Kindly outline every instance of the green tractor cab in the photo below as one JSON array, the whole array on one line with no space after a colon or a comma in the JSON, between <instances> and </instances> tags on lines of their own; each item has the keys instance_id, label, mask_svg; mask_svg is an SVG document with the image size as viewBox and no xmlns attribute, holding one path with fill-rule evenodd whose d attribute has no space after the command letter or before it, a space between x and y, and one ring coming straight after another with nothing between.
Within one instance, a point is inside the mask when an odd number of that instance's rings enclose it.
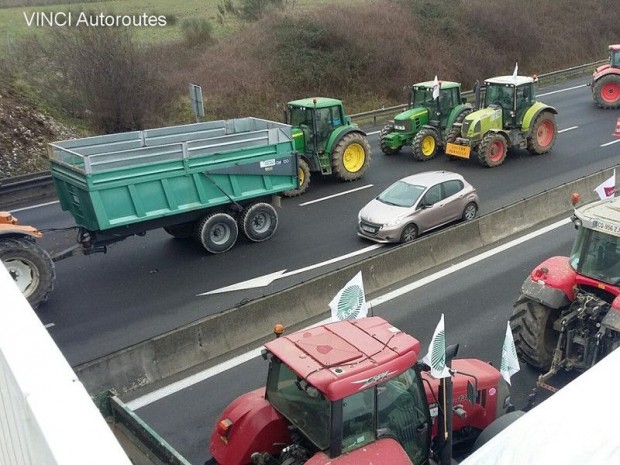
<instances>
[{"instance_id":1,"label":"green tractor cab","mask_svg":"<svg viewBox=\"0 0 620 465\"><path fill-rule=\"evenodd\" d=\"M345 114L343 103L337 99L321 97L314 97L288 102L287 117L287 123L292 126L292 134L295 149L300 155L298 167L299 188L282 193L289 197L300 195L307 190L312 172L318 172L324 175L335 175L343 181L353 181L361 178L368 168L371 157L371 149L366 134L355 124L351 122L351 118Z\"/></svg>"},{"instance_id":2,"label":"green tractor cab","mask_svg":"<svg viewBox=\"0 0 620 465\"><path fill-rule=\"evenodd\" d=\"M459 135L446 144L446 156L469 159L472 152L476 153L481 164L488 167L496 167L504 162L508 148L515 147L527 150L534 155L547 153L552 149L557 137L557 126L555 121L556 109L535 99L534 78L521 76L501 76L486 80L484 102L482 108L466 116L462 123L455 123L453 132Z\"/></svg>"},{"instance_id":3,"label":"green tractor cab","mask_svg":"<svg viewBox=\"0 0 620 465\"><path fill-rule=\"evenodd\" d=\"M413 156L416 160L423 161L429 160L435 156L439 148L443 146L449 135L449 130L456 123L461 123L467 114L472 111L472 105L467 103L465 99L461 97L461 84L449 81L439 81L439 97L434 100L433 95L434 80L415 84L411 87L410 100L407 110L395 116L393 121L386 125L380 133L380 145L384 154L389 155L398 154L404 145L411 145Z\"/></svg>"}]
</instances>

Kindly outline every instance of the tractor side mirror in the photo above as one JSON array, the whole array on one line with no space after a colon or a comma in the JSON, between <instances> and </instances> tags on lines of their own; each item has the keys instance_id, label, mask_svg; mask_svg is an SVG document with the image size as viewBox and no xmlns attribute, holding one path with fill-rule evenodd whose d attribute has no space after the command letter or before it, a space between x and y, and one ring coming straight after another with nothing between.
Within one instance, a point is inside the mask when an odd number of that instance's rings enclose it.
<instances>
[{"instance_id":1,"label":"tractor side mirror","mask_svg":"<svg viewBox=\"0 0 620 465\"><path fill-rule=\"evenodd\" d=\"M448 365L452 359L456 357L458 352L459 346L459 344L453 344L455 345L451 345L446 348L446 365Z\"/></svg>"}]
</instances>

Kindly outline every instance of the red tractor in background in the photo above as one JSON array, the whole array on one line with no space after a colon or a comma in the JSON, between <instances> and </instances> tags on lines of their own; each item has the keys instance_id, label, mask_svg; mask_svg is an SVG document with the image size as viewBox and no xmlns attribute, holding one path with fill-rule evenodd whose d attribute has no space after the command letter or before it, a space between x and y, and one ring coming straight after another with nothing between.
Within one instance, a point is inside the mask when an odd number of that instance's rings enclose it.
<instances>
[{"instance_id":1,"label":"red tractor in background","mask_svg":"<svg viewBox=\"0 0 620 465\"><path fill-rule=\"evenodd\" d=\"M553 391L553 387L546 384L547 380L560 370L586 370L612 351L620 346L620 198L592 202L575 209L572 219L578 233L569 256L557 256L549 258L536 267L524 281L510 321L518 356L531 366L545 372L539 377L538 385Z\"/></svg>"},{"instance_id":2,"label":"red tractor in background","mask_svg":"<svg viewBox=\"0 0 620 465\"><path fill-rule=\"evenodd\" d=\"M440 381L431 377L425 364L419 363L420 341L402 332L380 317L368 318L333 322L279 337L265 345L262 357L269 362L267 386L245 394L232 402L219 417L210 439L210 451L213 458L204 464L239 465L365 465L424 464L439 458L442 463L450 463L452 446L467 441L473 442L491 422L511 410L509 388L497 369L485 362L474 359L452 360L451 376ZM456 350L446 350L446 361L456 354Z\"/></svg>"},{"instance_id":3,"label":"red tractor in background","mask_svg":"<svg viewBox=\"0 0 620 465\"><path fill-rule=\"evenodd\" d=\"M594 100L599 108L614 109L620 108L620 44L609 45L609 63L600 66L594 71L591 84Z\"/></svg>"}]
</instances>

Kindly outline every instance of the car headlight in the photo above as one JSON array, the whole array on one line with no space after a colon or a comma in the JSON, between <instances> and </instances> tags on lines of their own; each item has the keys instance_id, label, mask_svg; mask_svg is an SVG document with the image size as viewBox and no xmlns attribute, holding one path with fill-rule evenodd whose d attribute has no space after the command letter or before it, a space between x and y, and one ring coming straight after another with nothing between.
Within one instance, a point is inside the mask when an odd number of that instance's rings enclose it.
<instances>
[{"instance_id":1,"label":"car headlight","mask_svg":"<svg viewBox=\"0 0 620 465\"><path fill-rule=\"evenodd\" d=\"M403 220L403 218L402 217L398 217L384 224L385 227L392 227L400 225Z\"/></svg>"}]
</instances>

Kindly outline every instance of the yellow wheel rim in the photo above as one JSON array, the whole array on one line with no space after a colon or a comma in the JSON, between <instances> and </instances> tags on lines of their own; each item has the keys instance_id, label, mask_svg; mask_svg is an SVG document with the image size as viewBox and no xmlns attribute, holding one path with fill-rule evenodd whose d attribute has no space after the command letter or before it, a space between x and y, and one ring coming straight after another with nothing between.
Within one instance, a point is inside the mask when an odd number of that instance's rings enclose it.
<instances>
[{"instance_id":1,"label":"yellow wheel rim","mask_svg":"<svg viewBox=\"0 0 620 465\"><path fill-rule=\"evenodd\" d=\"M349 172L354 173L359 171L364 165L365 160L366 156L365 151L362 145L358 143L351 143L346 149L343 155L343 164L345 169Z\"/></svg>"},{"instance_id":2,"label":"yellow wheel rim","mask_svg":"<svg viewBox=\"0 0 620 465\"><path fill-rule=\"evenodd\" d=\"M427 157L432 155L434 152L436 148L436 143L434 137L433 137L429 135L429 136L424 137L421 144L421 150L423 155Z\"/></svg>"},{"instance_id":3,"label":"yellow wheel rim","mask_svg":"<svg viewBox=\"0 0 620 465\"><path fill-rule=\"evenodd\" d=\"M298 173L299 185L300 187L303 186L305 179L305 174L303 169L299 168L298 169Z\"/></svg>"}]
</instances>

